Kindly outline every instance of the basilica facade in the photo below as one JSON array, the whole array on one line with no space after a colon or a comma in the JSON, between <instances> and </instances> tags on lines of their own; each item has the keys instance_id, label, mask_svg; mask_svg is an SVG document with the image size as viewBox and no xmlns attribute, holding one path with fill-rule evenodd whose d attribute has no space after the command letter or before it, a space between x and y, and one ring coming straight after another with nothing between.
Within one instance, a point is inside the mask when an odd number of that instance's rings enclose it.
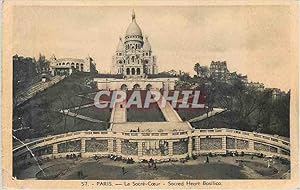
<instances>
[{"instance_id":1,"label":"basilica facade","mask_svg":"<svg viewBox=\"0 0 300 190\"><path fill-rule=\"evenodd\" d=\"M142 78L150 74L156 74L158 73L156 61L156 56L153 56L151 46L148 40L148 36L144 37L141 29L137 23L134 11L133 10L132 17L132 21L128 27L125 36L124 40L120 37L115 53L113 57L113 63L112 74L120 74L128 78Z\"/></svg>"}]
</instances>

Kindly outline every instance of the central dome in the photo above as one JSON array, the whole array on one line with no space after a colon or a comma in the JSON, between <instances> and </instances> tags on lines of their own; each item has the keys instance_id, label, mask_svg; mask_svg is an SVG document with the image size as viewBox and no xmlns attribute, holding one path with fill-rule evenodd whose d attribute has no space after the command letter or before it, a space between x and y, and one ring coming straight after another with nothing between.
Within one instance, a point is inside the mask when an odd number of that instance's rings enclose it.
<instances>
[{"instance_id":1,"label":"central dome","mask_svg":"<svg viewBox=\"0 0 300 190\"><path fill-rule=\"evenodd\" d=\"M132 16L132 21L128 27L126 31L126 36L135 35L142 36L142 31L141 29L136 22L135 18L135 14L133 11Z\"/></svg>"}]
</instances>

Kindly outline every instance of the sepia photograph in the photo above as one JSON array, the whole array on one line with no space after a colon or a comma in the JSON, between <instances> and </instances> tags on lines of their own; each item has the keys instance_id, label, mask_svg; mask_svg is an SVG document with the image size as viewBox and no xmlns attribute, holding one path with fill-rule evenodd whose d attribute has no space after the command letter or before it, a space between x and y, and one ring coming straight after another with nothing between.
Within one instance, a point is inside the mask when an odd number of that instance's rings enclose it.
<instances>
[{"instance_id":1,"label":"sepia photograph","mask_svg":"<svg viewBox=\"0 0 300 190\"><path fill-rule=\"evenodd\" d=\"M6 1L3 6L3 18L2 107L2 173L5 186L13 189L26 188L163 188L236 188L240 187L279 188L296 188L299 179L298 156L299 139L298 32L298 4L293 1L277 1L273 4L252 4L245 2L230 4L223 1L218 4L180 1L171 3L151 1L140 2L66 1Z\"/></svg>"}]
</instances>

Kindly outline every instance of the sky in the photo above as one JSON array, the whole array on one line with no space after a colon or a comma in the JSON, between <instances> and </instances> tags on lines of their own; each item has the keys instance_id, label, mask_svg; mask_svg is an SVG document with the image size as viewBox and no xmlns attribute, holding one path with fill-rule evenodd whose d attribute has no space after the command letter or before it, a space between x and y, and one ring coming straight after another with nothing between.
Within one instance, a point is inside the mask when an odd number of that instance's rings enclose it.
<instances>
[{"instance_id":1,"label":"sky","mask_svg":"<svg viewBox=\"0 0 300 190\"><path fill-rule=\"evenodd\" d=\"M36 57L41 53L48 58L53 54L58 58L70 57L75 58L83 58L90 56L94 58L99 72L104 73L110 72L112 61L118 42L119 37L124 37L127 28L131 21L132 10L134 8L137 22L141 28L144 36L147 35L152 48L153 54L157 56L158 71L181 70L194 75L193 67L196 62L209 66L212 60L217 61L226 61L230 71L246 74L251 81L264 83L266 87L275 87L286 90L291 88L291 70L296 69L292 65L291 45L293 38L290 34L293 28L289 6L151 6L40 6L16 6L13 13L13 54Z\"/></svg>"}]
</instances>

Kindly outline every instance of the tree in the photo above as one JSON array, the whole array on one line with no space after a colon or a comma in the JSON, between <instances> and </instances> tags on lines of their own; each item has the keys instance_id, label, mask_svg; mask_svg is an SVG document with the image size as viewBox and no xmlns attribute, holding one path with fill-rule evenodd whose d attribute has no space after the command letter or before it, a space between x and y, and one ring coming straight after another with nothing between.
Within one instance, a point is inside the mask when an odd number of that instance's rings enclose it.
<instances>
[{"instance_id":1,"label":"tree","mask_svg":"<svg viewBox=\"0 0 300 190\"><path fill-rule=\"evenodd\" d=\"M201 66L200 69L200 76L204 77L208 77L209 75L209 70L207 66Z\"/></svg>"},{"instance_id":2,"label":"tree","mask_svg":"<svg viewBox=\"0 0 300 190\"><path fill-rule=\"evenodd\" d=\"M42 73L48 71L50 66L50 62L47 60L46 60L45 56L40 53L39 55L38 62L37 60L36 65L38 73Z\"/></svg>"}]
</instances>

